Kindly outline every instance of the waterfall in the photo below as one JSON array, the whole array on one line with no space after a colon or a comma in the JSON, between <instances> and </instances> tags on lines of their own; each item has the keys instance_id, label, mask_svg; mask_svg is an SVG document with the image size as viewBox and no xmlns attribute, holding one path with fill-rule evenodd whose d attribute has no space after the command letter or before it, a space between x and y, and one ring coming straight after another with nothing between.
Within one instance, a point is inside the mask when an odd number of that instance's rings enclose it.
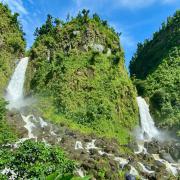
<instances>
[{"instance_id":1,"label":"waterfall","mask_svg":"<svg viewBox=\"0 0 180 180\"><path fill-rule=\"evenodd\" d=\"M25 77L25 74L28 63L28 57L25 57L20 60L13 74L6 90L6 100L9 101L9 108L15 108L19 107L20 104L22 104L23 98L23 89Z\"/></svg>"},{"instance_id":2,"label":"waterfall","mask_svg":"<svg viewBox=\"0 0 180 180\"><path fill-rule=\"evenodd\" d=\"M150 114L149 109L149 107L145 100L141 97L137 97L137 101L139 109L141 125L142 134L141 135L144 140L145 138L150 140L154 137L158 137L159 133L158 129L155 126L153 119Z\"/></svg>"}]
</instances>

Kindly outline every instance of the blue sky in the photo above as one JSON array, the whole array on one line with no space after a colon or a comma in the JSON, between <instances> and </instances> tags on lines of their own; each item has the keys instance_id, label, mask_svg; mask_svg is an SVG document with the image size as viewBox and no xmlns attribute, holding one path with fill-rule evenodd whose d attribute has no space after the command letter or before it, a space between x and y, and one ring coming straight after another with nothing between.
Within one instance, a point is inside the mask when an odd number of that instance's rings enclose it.
<instances>
[{"instance_id":1,"label":"blue sky","mask_svg":"<svg viewBox=\"0 0 180 180\"><path fill-rule=\"evenodd\" d=\"M22 23L24 31L26 35L28 49L32 45L34 38L33 34L36 27L38 27L42 25L46 19L46 15L50 14L55 17L65 20L68 13L72 16L75 16L78 12L84 8L89 9L93 13L95 12L99 14L101 18L108 21L110 25L114 27L117 31L122 33L120 40L125 52L126 62L127 67L132 56L136 50L136 46L138 42L142 42L145 38L150 38L154 32L158 30L162 22L166 20L167 16L173 15L176 10L180 8L180 0L0 0L2 2L7 3L13 12L18 12L20 15L20 19Z\"/></svg>"}]
</instances>

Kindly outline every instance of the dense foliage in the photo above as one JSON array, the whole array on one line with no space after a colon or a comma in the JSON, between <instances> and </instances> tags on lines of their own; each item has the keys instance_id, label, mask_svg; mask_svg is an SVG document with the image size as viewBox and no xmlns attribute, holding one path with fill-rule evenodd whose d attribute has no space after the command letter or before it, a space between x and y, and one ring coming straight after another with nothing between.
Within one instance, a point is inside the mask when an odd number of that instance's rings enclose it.
<instances>
[{"instance_id":1,"label":"dense foliage","mask_svg":"<svg viewBox=\"0 0 180 180\"><path fill-rule=\"evenodd\" d=\"M92 18L88 15L89 11L84 10L75 18L73 18L65 23L57 19L54 20L49 14L46 22L41 28L36 30L35 35L37 36L34 44L30 52L31 58L27 76L27 88L34 90L36 92L44 93L53 96L54 104L58 114L64 115L68 119L72 120L73 122L106 132L113 131L116 137L125 128L131 128L137 123L137 108L135 100L135 92L124 66L124 55L119 43L119 34L115 33L114 29L110 28L106 21L102 21L97 14L94 14Z\"/></svg>"},{"instance_id":2,"label":"dense foliage","mask_svg":"<svg viewBox=\"0 0 180 180\"><path fill-rule=\"evenodd\" d=\"M130 66L131 77L133 78L137 88L139 94L150 98L150 107L153 114L159 125L159 126L164 127L173 128L179 131L180 127L180 71L180 45L179 41L180 37L180 11L177 11L174 16L167 19L167 23L163 23L161 28L158 32L154 33L153 38L149 40L145 40L144 44L138 44L138 48L136 53L132 59Z\"/></svg>"},{"instance_id":3,"label":"dense foliage","mask_svg":"<svg viewBox=\"0 0 180 180\"><path fill-rule=\"evenodd\" d=\"M18 21L18 15L17 13L13 14L11 12L5 4L4 6L1 2L0 5L0 93L2 94L6 85L15 66L15 60L24 53L25 47L25 41L24 41L22 29L20 24Z\"/></svg>"},{"instance_id":4,"label":"dense foliage","mask_svg":"<svg viewBox=\"0 0 180 180\"><path fill-rule=\"evenodd\" d=\"M72 177L71 175L75 169L75 165L73 161L69 160L65 155L63 151L58 147L55 147L47 146L43 143L39 142L36 142L32 140L28 140L23 143L19 148L13 150L13 151L8 148L5 147L1 148L0 153L1 160L0 161L0 169L2 170L6 168L7 169L11 169L16 175L15 174L15 179L33 179L35 178L48 179L50 180L52 176L57 176L62 177L67 175L65 174L71 174L68 176ZM8 177L11 179L13 173L9 173L6 175L0 175L1 179L7 179L4 177Z\"/></svg>"},{"instance_id":5,"label":"dense foliage","mask_svg":"<svg viewBox=\"0 0 180 180\"><path fill-rule=\"evenodd\" d=\"M16 136L13 131L11 127L9 125L6 120L6 108L5 110L6 102L2 99L0 97L0 144L5 144L9 142L12 142L16 137Z\"/></svg>"}]
</instances>

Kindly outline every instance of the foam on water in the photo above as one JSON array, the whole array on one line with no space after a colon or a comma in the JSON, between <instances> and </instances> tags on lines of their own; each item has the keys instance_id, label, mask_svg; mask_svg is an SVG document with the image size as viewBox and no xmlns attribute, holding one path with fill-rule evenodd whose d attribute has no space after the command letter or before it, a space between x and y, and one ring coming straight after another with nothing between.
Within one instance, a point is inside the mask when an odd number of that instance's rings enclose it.
<instances>
[{"instance_id":1,"label":"foam on water","mask_svg":"<svg viewBox=\"0 0 180 180\"><path fill-rule=\"evenodd\" d=\"M175 176L178 174L179 164L169 163L169 162L165 160L160 158L159 155L160 154L152 154L152 156L155 160L160 162L164 164L166 166L166 170L171 173Z\"/></svg>"},{"instance_id":2,"label":"foam on water","mask_svg":"<svg viewBox=\"0 0 180 180\"><path fill-rule=\"evenodd\" d=\"M82 149L84 149L81 141L76 141L75 146L75 150Z\"/></svg>"},{"instance_id":3,"label":"foam on water","mask_svg":"<svg viewBox=\"0 0 180 180\"><path fill-rule=\"evenodd\" d=\"M30 120L35 117L33 115L29 115L27 116L21 115L22 118L25 123L26 123L24 127L27 129L28 133L28 138L30 139L34 138L38 138L32 133L33 129L34 128L36 127L35 124Z\"/></svg>"},{"instance_id":4,"label":"foam on water","mask_svg":"<svg viewBox=\"0 0 180 180\"><path fill-rule=\"evenodd\" d=\"M141 171L148 174L152 174L156 172L155 171L149 170L141 163L139 161L138 163L140 166Z\"/></svg>"},{"instance_id":5,"label":"foam on water","mask_svg":"<svg viewBox=\"0 0 180 180\"><path fill-rule=\"evenodd\" d=\"M123 170L124 166L128 164L129 162L129 160L119 157L115 157L114 160L118 162L119 162L120 165Z\"/></svg>"},{"instance_id":6,"label":"foam on water","mask_svg":"<svg viewBox=\"0 0 180 180\"><path fill-rule=\"evenodd\" d=\"M46 122L40 117L39 116L39 120L41 128L43 128L47 126L48 126L47 122Z\"/></svg>"}]
</instances>

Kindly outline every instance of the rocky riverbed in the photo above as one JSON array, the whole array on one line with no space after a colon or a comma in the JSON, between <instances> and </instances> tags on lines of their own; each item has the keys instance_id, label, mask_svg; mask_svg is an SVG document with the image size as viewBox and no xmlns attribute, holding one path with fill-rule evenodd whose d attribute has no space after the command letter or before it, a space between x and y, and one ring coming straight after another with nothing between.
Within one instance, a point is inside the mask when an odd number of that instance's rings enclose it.
<instances>
[{"instance_id":1,"label":"rocky riverbed","mask_svg":"<svg viewBox=\"0 0 180 180\"><path fill-rule=\"evenodd\" d=\"M13 145L8 145L18 149L20 143L28 139L33 139L36 141L42 141L48 145L56 145L61 147L68 153L69 157L77 162L78 166L76 173L77 174L82 177L85 175L92 175L94 179L108 179L119 180L120 177L124 179L133 180L136 176L140 179L155 179L159 180L170 179L178 179L180 172L180 166L179 162L180 154L180 144L178 141L164 142L163 143L156 140L149 142L132 142L126 145L119 145L116 140L109 140L105 138L99 138L92 134L88 135L81 134L76 131L72 131L63 124L53 124L44 119L35 111L30 112L29 109L24 108L20 113L16 111L10 111L8 114L8 121L14 128L19 135L19 140Z\"/></svg>"}]
</instances>

